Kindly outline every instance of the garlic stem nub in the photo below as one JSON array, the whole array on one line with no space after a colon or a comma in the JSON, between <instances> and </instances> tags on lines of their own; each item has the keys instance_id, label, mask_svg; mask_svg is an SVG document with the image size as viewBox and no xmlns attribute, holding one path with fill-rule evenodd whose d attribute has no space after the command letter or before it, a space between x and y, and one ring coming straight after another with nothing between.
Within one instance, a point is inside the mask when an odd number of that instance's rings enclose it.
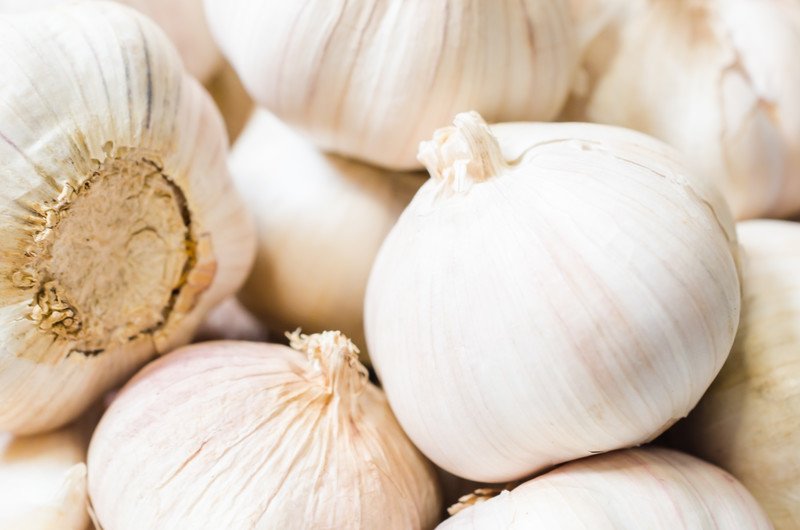
<instances>
[{"instance_id":1,"label":"garlic stem nub","mask_svg":"<svg viewBox=\"0 0 800 530\"><path fill-rule=\"evenodd\" d=\"M289 339L291 348L306 354L309 360L318 370L324 382L327 393L332 394L344 400L357 396L362 392L368 380L368 371L358 360L359 349L341 331L328 331L310 335L302 334L300 328L291 333L287 332L285 336Z\"/></svg>"},{"instance_id":2,"label":"garlic stem nub","mask_svg":"<svg viewBox=\"0 0 800 530\"><path fill-rule=\"evenodd\" d=\"M418 159L425 165L432 177L437 178L445 182L450 182L455 191L466 191L472 184L484 181L502 172L508 167L497 140L492 134L483 118L475 110L458 114L454 120L454 126L441 129L435 132L433 140L420 143Z\"/></svg>"}]
</instances>

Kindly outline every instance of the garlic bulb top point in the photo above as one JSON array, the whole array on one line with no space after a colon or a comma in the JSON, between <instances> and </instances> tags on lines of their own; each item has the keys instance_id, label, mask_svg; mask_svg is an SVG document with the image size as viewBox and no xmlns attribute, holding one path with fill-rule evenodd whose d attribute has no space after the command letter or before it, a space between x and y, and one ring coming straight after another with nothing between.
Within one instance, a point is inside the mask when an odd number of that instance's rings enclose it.
<instances>
[{"instance_id":1,"label":"garlic bulb top point","mask_svg":"<svg viewBox=\"0 0 800 530\"><path fill-rule=\"evenodd\" d=\"M368 380L368 371L358 360L359 349L341 331L327 331L311 335L301 334L299 329L291 333L287 332L286 336L290 342L290 347L307 355L311 364L318 370L328 392L346 401L362 392Z\"/></svg>"},{"instance_id":2,"label":"garlic bulb top point","mask_svg":"<svg viewBox=\"0 0 800 530\"><path fill-rule=\"evenodd\" d=\"M500 146L482 117L474 111L457 114L454 120L454 126L437 130L432 140L421 143L418 158L425 165L432 177L440 179L445 182L450 182L456 191L465 189L472 183L484 181L500 172L507 164L504 160Z\"/></svg>"}]
</instances>

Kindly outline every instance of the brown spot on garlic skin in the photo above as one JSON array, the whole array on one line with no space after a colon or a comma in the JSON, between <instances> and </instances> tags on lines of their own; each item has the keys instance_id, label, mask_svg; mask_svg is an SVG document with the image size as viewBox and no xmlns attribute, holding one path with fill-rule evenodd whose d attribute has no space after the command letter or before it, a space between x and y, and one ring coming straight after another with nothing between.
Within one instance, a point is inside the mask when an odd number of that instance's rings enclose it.
<instances>
[{"instance_id":1,"label":"brown spot on garlic skin","mask_svg":"<svg viewBox=\"0 0 800 530\"><path fill-rule=\"evenodd\" d=\"M19 355L38 362L54 363L71 354L98 355L110 347L126 343L157 332L182 315L191 311L216 274L216 263L208 233L197 236L193 233L192 218L182 191L164 172L157 154L135 148L117 147L108 141L104 146L105 160L90 159L87 165L92 173L82 182L66 182L53 198L36 206L37 215L28 222L30 239L22 262L10 274L16 289L33 292L27 316L43 332L70 344L57 359L47 352L20 351Z\"/></svg>"}]
</instances>

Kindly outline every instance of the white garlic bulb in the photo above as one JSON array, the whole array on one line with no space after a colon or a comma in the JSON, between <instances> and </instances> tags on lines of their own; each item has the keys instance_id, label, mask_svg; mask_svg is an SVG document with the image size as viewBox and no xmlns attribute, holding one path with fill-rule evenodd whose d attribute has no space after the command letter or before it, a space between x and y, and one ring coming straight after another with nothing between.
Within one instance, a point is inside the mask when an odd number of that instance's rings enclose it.
<instances>
[{"instance_id":1,"label":"white garlic bulb","mask_svg":"<svg viewBox=\"0 0 800 530\"><path fill-rule=\"evenodd\" d=\"M119 3L133 8L152 19L164 30L179 52L188 72L203 82L208 81L222 66L222 56L211 34L205 18L202 0L113 0ZM74 3L74 0L0 0L0 13L17 13L49 8Z\"/></svg>"},{"instance_id":2,"label":"white garlic bulb","mask_svg":"<svg viewBox=\"0 0 800 530\"><path fill-rule=\"evenodd\" d=\"M0 434L0 528L11 530L86 530L89 526L89 517L87 509L86 470L85 460L88 435L83 429L84 425L78 424L54 432L26 437L14 437L8 434Z\"/></svg>"},{"instance_id":3,"label":"white garlic bulb","mask_svg":"<svg viewBox=\"0 0 800 530\"><path fill-rule=\"evenodd\" d=\"M250 313L244 308L235 296L231 296L212 309L199 327L192 342L203 342L213 340L244 340L260 342L266 342L269 338L269 330Z\"/></svg>"},{"instance_id":4,"label":"white garlic bulb","mask_svg":"<svg viewBox=\"0 0 800 530\"><path fill-rule=\"evenodd\" d=\"M645 132L672 144L685 155L691 167L714 178L731 205L735 217L784 216L800 212L800 70L796 56L800 45L800 3L795 0L648 0L625 12L625 20L598 41L602 51L583 59L588 70L594 72L583 114L588 121L621 125ZM567 114L575 120L575 112Z\"/></svg>"},{"instance_id":5,"label":"white garlic bulb","mask_svg":"<svg viewBox=\"0 0 800 530\"><path fill-rule=\"evenodd\" d=\"M441 502L433 469L405 436L393 416L382 392L368 381L366 369L357 361L357 348L337 331L307 336L296 333L291 336L291 346L237 342L213 342L186 347L164 357L145 368L120 393L99 424L90 446L88 464L90 498L100 524L106 530L139 530L143 528L231 529L302 528L327 529L431 529L439 519Z\"/></svg>"},{"instance_id":6,"label":"white garlic bulb","mask_svg":"<svg viewBox=\"0 0 800 530\"><path fill-rule=\"evenodd\" d=\"M723 364L736 332L740 300L735 235L730 215L716 191L703 180L692 180L665 145L641 134L607 126L583 124L509 124L493 126L496 139L477 113L464 113L419 150L433 177L421 188L386 239L375 261L366 294L365 323L370 355L394 411L409 437L434 463L461 477L488 482L511 480L564 461L641 443L660 433L691 410Z\"/></svg>"},{"instance_id":7,"label":"white garlic bulb","mask_svg":"<svg viewBox=\"0 0 800 530\"><path fill-rule=\"evenodd\" d=\"M465 508L439 526L440 530L481 529L525 530L530 529L591 530L771 530L773 525L747 490L725 471L686 454L660 448L625 450L572 462L491 499Z\"/></svg>"},{"instance_id":8,"label":"white garlic bulb","mask_svg":"<svg viewBox=\"0 0 800 530\"><path fill-rule=\"evenodd\" d=\"M794 530L800 527L800 391L800 280L797 273L800 267L800 224L787 222L758 220L739 223L737 227L743 250L743 307L741 324L729 359L707 393L686 421L679 424L676 437L686 449L730 471L748 488L764 507L779 530Z\"/></svg>"},{"instance_id":9,"label":"white garlic bulb","mask_svg":"<svg viewBox=\"0 0 800 530\"><path fill-rule=\"evenodd\" d=\"M205 0L212 32L253 98L283 120L306 131L322 149L394 169L417 169L421 167L415 157L418 143L463 110L474 108L493 121L548 120L556 116L566 98L578 60L567 4L559 0L467 0L456 2L437 0L394 2L387 0L348 2L316 0L309 3L241 0Z\"/></svg>"},{"instance_id":10,"label":"white garlic bulb","mask_svg":"<svg viewBox=\"0 0 800 530\"><path fill-rule=\"evenodd\" d=\"M252 262L254 237L251 221L233 187L226 168L226 139L220 116L202 88L184 72L174 48L157 26L131 9L109 3L89 2L39 12L0 16L0 65L5 79L0 88L0 222L0 290L0 429L21 433L38 432L65 424L153 355L188 341L207 310L240 286Z\"/></svg>"},{"instance_id":11,"label":"white garlic bulb","mask_svg":"<svg viewBox=\"0 0 800 530\"><path fill-rule=\"evenodd\" d=\"M258 111L232 151L229 164L233 177L256 220L258 236L256 259L253 269L240 295L241 300L272 329L322 329L329 327L341 330L357 344L363 344L363 299L372 263L384 238L425 179L422 174L394 174L332 155L324 155L305 139L266 111Z\"/></svg>"}]
</instances>

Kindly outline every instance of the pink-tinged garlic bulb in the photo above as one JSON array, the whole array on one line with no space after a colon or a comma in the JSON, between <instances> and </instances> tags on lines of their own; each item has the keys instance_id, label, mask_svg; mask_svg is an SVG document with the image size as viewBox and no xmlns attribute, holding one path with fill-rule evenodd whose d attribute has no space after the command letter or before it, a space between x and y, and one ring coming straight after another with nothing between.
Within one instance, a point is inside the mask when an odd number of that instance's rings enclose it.
<instances>
[{"instance_id":1,"label":"pink-tinged garlic bulb","mask_svg":"<svg viewBox=\"0 0 800 530\"><path fill-rule=\"evenodd\" d=\"M55 428L75 418L102 393L123 380L154 355L188 342L207 311L241 285L253 260L254 239L252 222L234 188L226 168L226 138L221 118L206 92L185 72L171 43L156 25L133 10L113 3L87 2L38 12L0 16L0 66L5 81L0 85L0 251L0 429L26 434Z\"/></svg>"},{"instance_id":2,"label":"pink-tinged garlic bulb","mask_svg":"<svg viewBox=\"0 0 800 530\"><path fill-rule=\"evenodd\" d=\"M765 513L746 489L726 472L712 465L685 454L661 448L625 450L572 462L488 500L479 495L466 497L453 511L458 513L439 526L438 530L526 530L530 529L577 530L678 530L769 530L773 528Z\"/></svg>"},{"instance_id":3,"label":"pink-tinged garlic bulb","mask_svg":"<svg viewBox=\"0 0 800 530\"><path fill-rule=\"evenodd\" d=\"M457 115L454 127L442 129L419 150L433 177L421 188L385 240L372 269L365 302L365 325L371 359L401 425L415 444L437 465L459 476L489 483L516 479L564 461L646 442L689 413L715 377L727 356L737 328L740 300L735 233L730 215L718 192L706 181L691 177L666 145L635 132L607 126L584 124L500 124L489 128L476 113Z\"/></svg>"},{"instance_id":4,"label":"pink-tinged garlic bulb","mask_svg":"<svg viewBox=\"0 0 800 530\"><path fill-rule=\"evenodd\" d=\"M417 451L397 424L380 389L368 382L366 369L359 363L355 346L338 331L309 335L291 334L291 346L237 342L216 342L187 346L149 365L125 386L107 411L93 437L88 458L90 498L100 524L106 530L139 530L143 528L240 529L292 528L413 530L432 528L439 520L441 500L432 466Z\"/></svg>"},{"instance_id":5,"label":"pink-tinged garlic bulb","mask_svg":"<svg viewBox=\"0 0 800 530\"><path fill-rule=\"evenodd\" d=\"M741 323L730 357L712 386L686 421L679 424L674 439L684 448L728 470L748 488L764 507L779 530L794 530L800 527L800 352L800 225L793 222L757 220L738 223L737 229L743 249L743 309Z\"/></svg>"},{"instance_id":6,"label":"pink-tinged garlic bulb","mask_svg":"<svg viewBox=\"0 0 800 530\"><path fill-rule=\"evenodd\" d=\"M203 0L112 0L116 2L133 8L150 18L163 29L177 49L188 72L202 82L208 81L223 65L222 56L210 32L203 8ZM0 0L0 13L17 13L50 8L74 3L76 0Z\"/></svg>"},{"instance_id":7,"label":"pink-tinged garlic bulb","mask_svg":"<svg viewBox=\"0 0 800 530\"><path fill-rule=\"evenodd\" d=\"M260 109L253 116L244 132L232 149L229 166L234 179L255 218L257 230L257 248L254 266L239 296L244 305L272 329L323 329L328 326L342 331L357 344L363 344L363 301L370 269L382 242L427 175L423 173L405 174L395 173L320 152L313 144L266 111Z\"/></svg>"},{"instance_id":8,"label":"pink-tinged garlic bulb","mask_svg":"<svg viewBox=\"0 0 800 530\"><path fill-rule=\"evenodd\" d=\"M631 0L585 1L589 4L623 4L587 47L583 62L586 77L581 95L568 106L567 117L624 126L658 137L681 151L694 171L705 173L714 179L729 202L736 218L794 215L800 211L800 69L796 51L800 48L800 3L796 0Z\"/></svg>"},{"instance_id":9,"label":"pink-tinged garlic bulb","mask_svg":"<svg viewBox=\"0 0 800 530\"><path fill-rule=\"evenodd\" d=\"M415 0L403 1L377 0L373 2L205 0L209 23L222 49L254 99L283 120L304 130L322 149L392 169L421 169L415 156L418 144L459 112L474 108L493 121L554 119L566 98L579 59L567 4L562 0Z\"/></svg>"}]
</instances>

